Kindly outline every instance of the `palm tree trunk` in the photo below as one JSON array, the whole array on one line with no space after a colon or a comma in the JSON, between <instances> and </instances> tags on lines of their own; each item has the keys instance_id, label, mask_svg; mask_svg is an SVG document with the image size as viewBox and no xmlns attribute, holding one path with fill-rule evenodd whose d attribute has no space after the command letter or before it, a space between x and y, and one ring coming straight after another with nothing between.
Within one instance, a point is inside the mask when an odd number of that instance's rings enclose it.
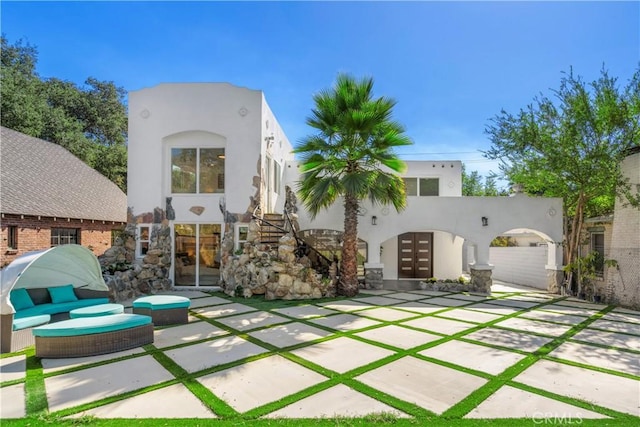
<instances>
[{"instance_id":1,"label":"palm tree trunk","mask_svg":"<svg viewBox=\"0 0 640 427\"><path fill-rule=\"evenodd\" d=\"M350 297L354 296L358 294L359 286L357 278L357 227L358 219L357 214L359 205L356 197L352 195L345 195L345 202L344 238L342 250L341 271L340 281L337 286L337 291L338 295Z\"/></svg>"}]
</instances>

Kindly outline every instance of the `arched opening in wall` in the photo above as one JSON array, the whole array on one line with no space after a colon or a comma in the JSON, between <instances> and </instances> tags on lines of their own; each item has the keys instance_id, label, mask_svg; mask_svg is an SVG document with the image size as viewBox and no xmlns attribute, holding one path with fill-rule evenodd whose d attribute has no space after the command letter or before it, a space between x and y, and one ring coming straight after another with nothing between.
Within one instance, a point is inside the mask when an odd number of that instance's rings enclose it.
<instances>
[{"instance_id":1,"label":"arched opening in wall","mask_svg":"<svg viewBox=\"0 0 640 427\"><path fill-rule=\"evenodd\" d=\"M381 243L380 250L380 260L383 265L383 277L387 280L423 280L431 278L444 279L457 279L463 274L462 267L462 251L464 239L462 237L446 231L434 229L408 231L392 237Z\"/></svg>"},{"instance_id":2,"label":"arched opening in wall","mask_svg":"<svg viewBox=\"0 0 640 427\"><path fill-rule=\"evenodd\" d=\"M336 260L339 264L342 257L342 244L344 239L342 231L327 229L309 229L298 232L298 236L306 243L312 252L309 256L313 256L313 252L316 251L330 261ZM360 280L364 280L364 265L367 260L367 242L359 238L358 241L358 251L357 255L358 269L358 276Z\"/></svg>"},{"instance_id":3,"label":"arched opening in wall","mask_svg":"<svg viewBox=\"0 0 640 427\"><path fill-rule=\"evenodd\" d=\"M492 280L504 282L510 284L525 286L546 290L548 285L547 271L546 266L554 264L553 260L555 252L555 244L544 234L532 229L520 228L506 231L494 238L491 243L489 250L489 256L490 264L493 265Z\"/></svg>"}]
</instances>

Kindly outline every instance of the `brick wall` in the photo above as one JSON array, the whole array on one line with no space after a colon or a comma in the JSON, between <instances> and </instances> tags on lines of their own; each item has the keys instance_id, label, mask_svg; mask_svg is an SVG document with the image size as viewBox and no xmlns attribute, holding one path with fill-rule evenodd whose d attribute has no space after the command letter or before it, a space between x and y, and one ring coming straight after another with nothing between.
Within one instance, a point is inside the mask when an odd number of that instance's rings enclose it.
<instances>
[{"instance_id":1,"label":"brick wall","mask_svg":"<svg viewBox=\"0 0 640 427\"><path fill-rule=\"evenodd\" d=\"M80 233L80 244L91 249L96 256L102 255L111 245L111 238L112 230L120 230L124 228L124 223L61 218L42 217L2 214L0 221L0 267L7 265L18 256L26 252L44 249L51 247L51 228L77 229ZM17 248L8 248L10 228L16 226Z\"/></svg>"}]
</instances>

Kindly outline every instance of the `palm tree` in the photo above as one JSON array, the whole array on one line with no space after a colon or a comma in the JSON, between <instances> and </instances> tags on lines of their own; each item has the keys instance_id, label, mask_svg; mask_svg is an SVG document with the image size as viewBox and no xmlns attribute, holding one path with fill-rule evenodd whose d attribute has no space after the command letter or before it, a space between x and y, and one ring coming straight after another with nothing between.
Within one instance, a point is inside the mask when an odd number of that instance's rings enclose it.
<instances>
[{"instance_id":1,"label":"palm tree","mask_svg":"<svg viewBox=\"0 0 640 427\"><path fill-rule=\"evenodd\" d=\"M315 108L305 122L317 132L302 139L294 152L300 155L302 176L298 184L299 194L303 203L313 218L323 209L330 208L341 196L344 204L344 233L340 277L337 290L338 295L353 296L358 293L357 268L357 238L358 212L361 201L368 199L375 205L393 205L398 212L406 206L405 188L402 179L396 174L405 171L406 165L393 153L393 148L412 144L410 138L404 134L404 127L391 119L392 111L395 101L384 97L373 99L373 79L365 78L358 80L349 75L340 73L332 89L322 91L314 96Z\"/></svg>"}]
</instances>

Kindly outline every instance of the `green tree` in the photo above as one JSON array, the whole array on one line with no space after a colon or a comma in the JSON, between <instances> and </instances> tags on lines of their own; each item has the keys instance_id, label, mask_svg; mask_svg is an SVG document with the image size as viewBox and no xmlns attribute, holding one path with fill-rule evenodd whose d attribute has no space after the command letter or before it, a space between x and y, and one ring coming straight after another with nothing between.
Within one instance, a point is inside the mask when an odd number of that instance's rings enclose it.
<instances>
[{"instance_id":1,"label":"green tree","mask_svg":"<svg viewBox=\"0 0 640 427\"><path fill-rule=\"evenodd\" d=\"M503 189L498 189L495 177L491 176L484 178L480 175L478 171L473 171L470 173L466 173L466 167L463 163L462 168L462 196L502 196L507 195L507 191Z\"/></svg>"},{"instance_id":2,"label":"green tree","mask_svg":"<svg viewBox=\"0 0 640 427\"><path fill-rule=\"evenodd\" d=\"M617 79L609 76L606 70L602 69L599 78L588 85L571 71L563 74L559 89L552 91L554 100L540 94L532 103L514 115L503 111L492 119L486 129L493 146L485 154L489 159L501 159L501 170L509 181L523 185L525 192L529 194L563 198L565 225L564 264L572 264L576 260L584 218L612 212L616 194L628 194L627 200L637 205L637 197L631 197L628 183L623 180L620 169L620 163L627 149L640 143L639 107L640 85L640 68L636 71L626 87L621 90L617 84ZM570 284L573 280L569 273L566 282Z\"/></svg>"},{"instance_id":3,"label":"green tree","mask_svg":"<svg viewBox=\"0 0 640 427\"><path fill-rule=\"evenodd\" d=\"M301 199L313 218L323 209L330 207L340 199L344 206L344 237L342 249L340 278L337 291L339 295L352 296L358 294L357 267L357 240L358 210L362 201L368 199L374 204L394 206L397 211L401 211L407 205L403 181L396 173L404 171L407 165L394 154L393 148L413 144L405 134L403 126L392 119L392 110L396 102L388 97L373 98L373 79L365 78L358 80L349 75L339 74L332 89L321 91L313 97L315 108L305 122L315 130L315 134L305 137L293 152L300 154L302 175L298 185Z\"/></svg>"},{"instance_id":4,"label":"green tree","mask_svg":"<svg viewBox=\"0 0 640 427\"><path fill-rule=\"evenodd\" d=\"M2 46L0 67L1 122L2 126L61 145L126 191L126 166L127 111L124 101L126 94L124 88L116 87L113 82L103 82L91 77L86 80L84 88L73 83L56 78L42 79L36 70L38 52L36 48L20 40L11 45L3 34L1 41Z\"/></svg>"}]
</instances>

